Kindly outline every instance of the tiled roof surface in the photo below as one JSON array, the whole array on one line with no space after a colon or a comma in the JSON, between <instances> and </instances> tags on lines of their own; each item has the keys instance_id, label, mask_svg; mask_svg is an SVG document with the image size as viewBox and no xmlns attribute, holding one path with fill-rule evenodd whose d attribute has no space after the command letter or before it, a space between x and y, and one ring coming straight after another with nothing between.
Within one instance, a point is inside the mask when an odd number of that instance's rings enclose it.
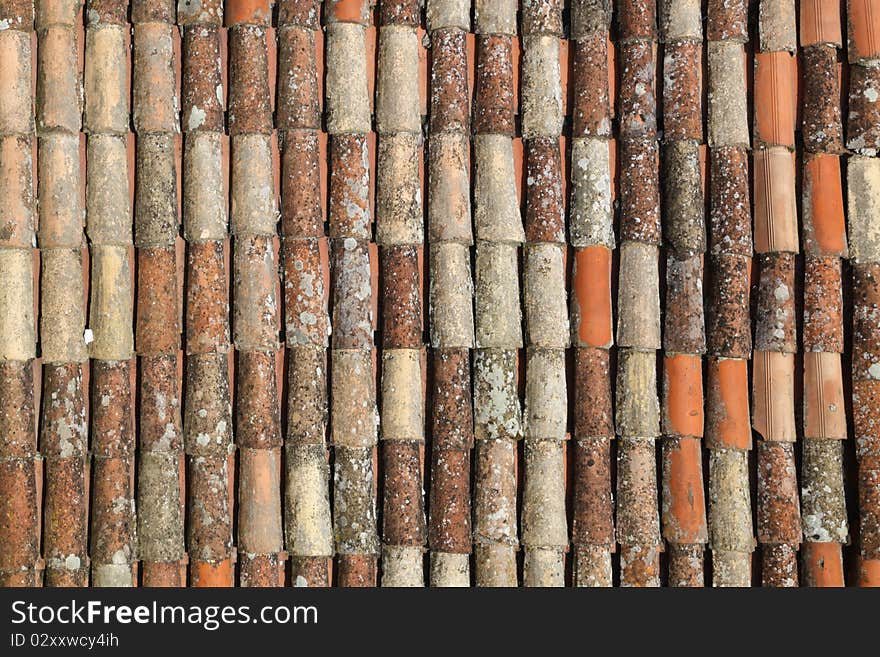
<instances>
[{"instance_id":1,"label":"tiled roof surface","mask_svg":"<svg viewBox=\"0 0 880 657\"><path fill-rule=\"evenodd\" d=\"M192 0L0 0L0 585L9 586L628 586L880 586L880 0L425 0Z\"/></svg>"}]
</instances>

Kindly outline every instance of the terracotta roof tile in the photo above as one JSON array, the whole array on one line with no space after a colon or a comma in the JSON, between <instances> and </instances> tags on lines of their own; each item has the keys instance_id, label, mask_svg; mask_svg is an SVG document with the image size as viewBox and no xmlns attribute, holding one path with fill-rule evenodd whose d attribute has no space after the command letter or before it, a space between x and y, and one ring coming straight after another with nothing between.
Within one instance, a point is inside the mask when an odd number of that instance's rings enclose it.
<instances>
[{"instance_id":1,"label":"terracotta roof tile","mask_svg":"<svg viewBox=\"0 0 880 657\"><path fill-rule=\"evenodd\" d=\"M0 252L0 516L0 584L20 585L601 586L837 586L880 582L880 241L878 237L880 40L877 1L763 0L752 9L743 1L643 0L555 0L428 0L424 20L415 0L239 1L0 0Z\"/></svg>"}]
</instances>

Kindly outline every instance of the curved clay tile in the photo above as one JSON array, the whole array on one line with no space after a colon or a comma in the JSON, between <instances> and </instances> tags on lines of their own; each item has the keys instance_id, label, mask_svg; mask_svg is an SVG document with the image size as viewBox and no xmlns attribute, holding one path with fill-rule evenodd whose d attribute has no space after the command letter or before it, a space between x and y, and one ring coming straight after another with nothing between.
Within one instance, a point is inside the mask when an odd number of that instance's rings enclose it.
<instances>
[{"instance_id":1,"label":"curved clay tile","mask_svg":"<svg viewBox=\"0 0 880 657\"><path fill-rule=\"evenodd\" d=\"M470 4L446 0L430 0L426 9L432 50L430 120L428 151L428 229L430 272L430 327L433 371L431 421L432 436L431 473L428 538L430 550L430 586L470 586L471 514L470 453L474 442L470 352L474 344L473 287L470 266L470 246L474 243L471 224L469 142L468 35L470 28Z\"/></svg>"},{"instance_id":2,"label":"curved clay tile","mask_svg":"<svg viewBox=\"0 0 880 657\"><path fill-rule=\"evenodd\" d=\"M474 219L476 243L475 272L475 307L474 412L476 444L474 494L474 544L477 586L517 586L516 552L518 545L516 497L517 487L515 466L518 440L522 436L521 411L517 388L518 354L522 341L518 256L524 235L514 172L513 134L515 109L513 48L516 31L516 6L503 0L482 0L475 3L476 75L474 118Z\"/></svg>"},{"instance_id":3,"label":"curved clay tile","mask_svg":"<svg viewBox=\"0 0 880 657\"><path fill-rule=\"evenodd\" d=\"M174 4L166 2L137 2L132 8L135 37L134 82L136 92L133 109L138 118L139 133L136 147L135 232L138 272L135 344L139 356L140 380L138 479L137 504L139 557L142 561L144 586L180 586L185 583L184 549L184 521L181 505L182 493L180 463L183 447L178 381L180 338L176 244L179 226L177 183L177 107L174 98L174 51L167 46L174 33ZM147 56L154 48L157 56Z\"/></svg>"},{"instance_id":4,"label":"curved clay tile","mask_svg":"<svg viewBox=\"0 0 880 657\"><path fill-rule=\"evenodd\" d=\"M880 57L880 22L878 18L880 14L880 3L876 0L847 0L847 33L849 44L849 61L853 64L867 64Z\"/></svg>"},{"instance_id":5,"label":"curved clay tile","mask_svg":"<svg viewBox=\"0 0 880 657\"><path fill-rule=\"evenodd\" d=\"M84 585L88 582L86 489L84 458L88 443L85 419L86 392L83 380L83 364L87 356L83 333L85 327L83 303L81 170L80 165L80 72L75 54L81 46L77 43L78 5L62 2L42 2L37 5L38 58L37 65L37 125L39 144L39 243L41 251L41 348L44 367L44 399L57 398L71 412L63 415L44 410L43 419L50 419L49 429L42 438L42 448L48 459L46 505L48 558L71 555L68 573L56 568L50 578L57 584ZM134 527L126 524L117 546L134 547L125 531ZM97 564L112 564L112 552L101 554ZM109 456L106 444L99 443L95 453ZM124 449L133 448L131 431ZM67 441L61 440L68 428L72 430ZM97 545L89 556L97 556Z\"/></svg>"},{"instance_id":6,"label":"curved clay tile","mask_svg":"<svg viewBox=\"0 0 880 657\"><path fill-rule=\"evenodd\" d=\"M848 573L865 586L880 582L880 0L823 0L761 0L750 34L748 0L592 0L450 0L427 0L424 28L417 0L200 0L0 0L0 452L0 585L224 586L284 584L307 586L518 586L704 586L785 586L843 586ZM858 505L859 531L850 531L846 496ZM858 472L847 478L851 430Z\"/></svg>"},{"instance_id":7,"label":"curved clay tile","mask_svg":"<svg viewBox=\"0 0 880 657\"><path fill-rule=\"evenodd\" d=\"M617 60L621 75L619 91L620 261L617 334L618 354L616 405L616 431L618 436L617 537L621 552L621 584L627 586L659 586L660 519L657 499L655 441L660 432L660 425L655 350L660 348L659 265L660 224L659 159L656 128L655 72L656 52L656 3L651 0L625 0L619 3L618 32L620 46Z\"/></svg>"},{"instance_id":8,"label":"curved clay tile","mask_svg":"<svg viewBox=\"0 0 880 657\"><path fill-rule=\"evenodd\" d=\"M127 2L87 7L84 84L85 90L84 129L87 133L86 231L90 241L91 266L89 324L93 339L90 344L92 391L91 411L93 466L90 551L93 586L131 586L137 549L132 475L135 443L132 384L133 318L130 250L132 239L127 149L128 111L126 16ZM176 110L171 93L158 82L173 78L170 56L167 61L156 61L171 53L170 25L158 39L138 33L133 40L139 69L132 81L135 100L134 126L136 130L164 128L169 131L176 129ZM144 57L145 40L150 40L151 56ZM144 72L158 84L143 85ZM156 124L148 122L155 115Z\"/></svg>"},{"instance_id":9,"label":"curved clay tile","mask_svg":"<svg viewBox=\"0 0 880 657\"><path fill-rule=\"evenodd\" d=\"M794 118L795 96L791 55L796 49L795 6L793 0L762 0L759 6L759 45L756 61L754 88L756 148L753 157L755 250L758 254L758 296L752 376L753 429L761 436L757 446L758 468L757 535L762 547L762 582L764 586L798 586L797 550L801 540L800 512L794 454L795 430L794 367L797 344L795 313L795 265L799 244L795 191Z\"/></svg>"},{"instance_id":10,"label":"curved clay tile","mask_svg":"<svg viewBox=\"0 0 880 657\"><path fill-rule=\"evenodd\" d=\"M880 65L876 61L868 65L851 65L849 75L849 105L846 147L864 156L877 157L880 153Z\"/></svg>"},{"instance_id":11,"label":"curved clay tile","mask_svg":"<svg viewBox=\"0 0 880 657\"><path fill-rule=\"evenodd\" d=\"M329 231L331 258L332 318L330 415L332 444L334 448L334 537L338 556L339 582L341 586L375 586L377 579L377 559L380 545L377 528L373 465L378 423L373 358L373 320L369 241L372 233L370 147L371 122L367 75L367 28L370 21L367 3L356 0L329 1L325 3L326 37L326 105L329 140Z\"/></svg>"},{"instance_id":12,"label":"curved clay tile","mask_svg":"<svg viewBox=\"0 0 880 657\"><path fill-rule=\"evenodd\" d=\"M847 239L845 221L840 158L836 153L805 153L801 189L804 251L811 254L844 257L848 255Z\"/></svg>"},{"instance_id":13,"label":"curved clay tile","mask_svg":"<svg viewBox=\"0 0 880 657\"><path fill-rule=\"evenodd\" d=\"M381 264L383 316L380 417L384 479L383 511L382 586L424 586L423 552L426 540L426 530L420 457L424 442L424 406L422 394L422 300L420 280L420 259L423 241L423 216L420 193L421 123L419 100L418 37L419 7L413 0L384 0L380 4L376 120L379 143L377 169L376 236Z\"/></svg>"},{"instance_id":14,"label":"curved clay tile","mask_svg":"<svg viewBox=\"0 0 880 657\"><path fill-rule=\"evenodd\" d=\"M280 483L281 436L276 369L279 321L277 286L278 267L275 246L277 215L273 168L273 132L269 69L269 44L270 4L266 1L239 0L227 3L225 20L228 28L229 92L228 126L231 152L230 221L232 236L233 290L232 338L236 352L235 440L238 451L237 547L241 586L278 586L282 566L279 554L283 550Z\"/></svg>"},{"instance_id":15,"label":"curved clay tile","mask_svg":"<svg viewBox=\"0 0 880 657\"><path fill-rule=\"evenodd\" d=\"M831 3L820 0L802 0L800 4L799 23L799 35L801 47L805 49L816 45L830 45L840 48L842 44L840 7L839 3Z\"/></svg>"},{"instance_id":16,"label":"curved clay tile","mask_svg":"<svg viewBox=\"0 0 880 657\"><path fill-rule=\"evenodd\" d=\"M853 332L851 361L853 396L853 422L858 462L859 516L859 584L865 586L880 585L880 479L880 462L877 457L880 426L876 417L876 404L880 390L880 324L880 235L877 218L880 207L880 154L876 121L880 100L875 93L879 87L877 59L880 54L880 27L876 18L880 13L880 4L873 0L850 0L847 4L847 31L849 42L849 108L847 120L847 147L856 152L847 160L847 210L850 260L852 268Z\"/></svg>"},{"instance_id":17,"label":"curved clay tile","mask_svg":"<svg viewBox=\"0 0 880 657\"><path fill-rule=\"evenodd\" d=\"M703 586L703 545L708 539L703 484L702 453L703 409L702 355L706 350L703 304L703 256L706 246L700 147L703 140L702 121L702 33L699 4L688 0L661 2L660 37L664 44L663 139L661 162L663 229L666 248L666 310L663 335L664 358L662 388L662 534L668 545L668 582L670 586Z\"/></svg>"},{"instance_id":18,"label":"curved clay tile","mask_svg":"<svg viewBox=\"0 0 880 657\"><path fill-rule=\"evenodd\" d=\"M805 2L800 5L800 18L804 87L801 124L804 147L801 189L804 234L803 371L803 442L801 472L802 529L803 533L802 568L804 584L811 586L844 586L842 545L850 541L844 490L843 454L847 430L841 360L844 351L842 273L841 258L847 255L839 154L844 151L837 49L841 46L839 6L832 3Z\"/></svg>"},{"instance_id":19,"label":"curved clay tile","mask_svg":"<svg viewBox=\"0 0 880 657\"><path fill-rule=\"evenodd\" d=\"M876 402L880 393L880 273L880 242L877 229L877 215L880 199L880 159L855 155L850 157L847 166L848 217L850 236L850 253L852 269L853 331L851 360L853 387L854 428L859 468L860 573L859 584L865 586L880 586L880 571L877 567L880 557L880 462L877 445L880 440L880 425L876 417Z\"/></svg>"},{"instance_id":20,"label":"curved clay tile","mask_svg":"<svg viewBox=\"0 0 880 657\"><path fill-rule=\"evenodd\" d=\"M708 487L709 507L709 540L712 556L712 585L745 587L751 585L751 554L754 548L749 472L749 452L751 448L751 424L748 381L748 362L752 351L749 301L752 249L751 204L748 167L750 138L748 128L744 41L748 39L746 3L717 2L713 0L708 7L707 25L708 83L709 88L707 132L709 147L710 196L709 227L710 273L707 310L707 376L705 434L709 455Z\"/></svg>"},{"instance_id":21,"label":"curved clay tile","mask_svg":"<svg viewBox=\"0 0 880 657\"><path fill-rule=\"evenodd\" d=\"M225 104L221 59L222 2L201 2L199 13L177 11L182 37L182 129L184 133L183 175L182 180L183 232L187 243L185 316L184 447L187 457L188 530L187 539L191 586L234 586L230 455L232 447L232 421L229 373L229 307L227 263L228 247L227 204L224 157L228 157L223 110Z\"/></svg>"},{"instance_id":22,"label":"curved clay tile","mask_svg":"<svg viewBox=\"0 0 880 657\"><path fill-rule=\"evenodd\" d=\"M526 338L526 376L524 422L525 465L522 516L522 542L525 550L523 583L527 586L563 586L568 538L565 499L564 455L567 435L567 391L565 371L565 350L569 343L569 326L565 287L565 224L560 139L564 106L560 66L561 8L559 1L523 3L521 118L526 155L525 237L523 280Z\"/></svg>"},{"instance_id":23,"label":"curved clay tile","mask_svg":"<svg viewBox=\"0 0 880 657\"><path fill-rule=\"evenodd\" d=\"M287 432L285 438L286 482L284 504L285 545L291 564L291 582L297 586L329 586L333 543L326 436L327 386L327 349L330 331L325 280L325 271L328 264L321 191L321 123L318 63L321 33L319 29L320 3L316 0L288 0L278 5L278 64L276 121L281 147L281 264L283 283L285 345L287 349Z\"/></svg>"},{"instance_id":24,"label":"curved clay tile","mask_svg":"<svg viewBox=\"0 0 880 657\"><path fill-rule=\"evenodd\" d=\"M796 61L787 51L774 51L755 53L755 69L753 90L755 106L755 125L754 138L756 147L779 145L794 148L795 112L795 93Z\"/></svg>"},{"instance_id":25,"label":"curved clay tile","mask_svg":"<svg viewBox=\"0 0 880 657\"><path fill-rule=\"evenodd\" d=\"M574 252L570 313L575 366L573 418L574 436L574 484L571 539L574 547L573 581L576 586L612 586L612 555L615 548L611 463L611 445L614 435L610 364L610 350L613 344L612 279L612 257L615 244L612 209L613 180L611 126L612 104L610 90L615 71L611 65L609 31L611 16L611 2L574 2L571 12L571 37L573 43L571 182L569 233Z\"/></svg>"},{"instance_id":26,"label":"curved clay tile","mask_svg":"<svg viewBox=\"0 0 880 657\"><path fill-rule=\"evenodd\" d=\"M34 276L35 212L33 190L34 113L31 93L33 13L32 3L0 2L0 21L8 27L0 33L0 57L5 63L0 78L0 178L0 195L5 199L0 214L3 236L0 251L0 275L5 289L0 304L0 402L4 411L0 426L0 514L5 520L0 531L0 586L38 586L37 566L40 540L36 461L37 456L33 358L37 355L34 304ZM82 416L77 416L79 423L70 434L70 449L61 454L61 434L54 433L52 423L44 423L44 439L40 446L46 459L47 501L44 540L48 584L87 584L83 467L86 443ZM73 471L72 485L66 487L60 471ZM82 388L75 389L82 410ZM65 556L72 555L68 570ZM74 517L65 517L69 508Z\"/></svg>"}]
</instances>

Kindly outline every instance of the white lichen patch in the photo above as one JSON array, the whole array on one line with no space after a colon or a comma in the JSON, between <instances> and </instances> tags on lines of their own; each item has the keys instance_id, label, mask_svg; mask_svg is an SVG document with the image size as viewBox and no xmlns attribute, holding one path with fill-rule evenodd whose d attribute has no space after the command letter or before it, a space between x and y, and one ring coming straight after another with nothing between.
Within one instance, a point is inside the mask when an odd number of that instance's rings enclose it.
<instances>
[{"instance_id":1,"label":"white lichen patch","mask_svg":"<svg viewBox=\"0 0 880 657\"><path fill-rule=\"evenodd\" d=\"M112 557L112 563L115 565L126 565L128 562L128 554L130 550L128 546L126 546L123 548L115 551Z\"/></svg>"},{"instance_id":2,"label":"white lichen patch","mask_svg":"<svg viewBox=\"0 0 880 657\"><path fill-rule=\"evenodd\" d=\"M783 302L787 301L790 297L790 293L788 288L784 283L780 283L774 291L774 295L778 302Z\"/></svg>"},{"instance_id":3,"label":"white lichen patch","mask_svg":"<svg viewBox=\"0 0 880 657\"><path fill-rule=\"evenodd\" d=\"M198 128L203 125L206 119L206 112L200 108L194 105L191 110L188 122L188 127L190 131L196 130Z\"/></svg>"}]
</instances>

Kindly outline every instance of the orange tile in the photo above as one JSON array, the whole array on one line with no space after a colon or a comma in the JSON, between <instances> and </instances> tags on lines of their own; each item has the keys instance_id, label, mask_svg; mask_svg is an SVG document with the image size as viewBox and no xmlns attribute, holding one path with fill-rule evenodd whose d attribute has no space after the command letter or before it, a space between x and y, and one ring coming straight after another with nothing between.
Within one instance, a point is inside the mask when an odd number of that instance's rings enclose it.
<instances>
[{"instance_id":1,"label":"orange tile","mask_svg":"<svg viewBox=\"0 0 880 657\"><path fill-rule=\"evenodd\" d=\"M820 439L847 439L847 428L840 354L811 352L804 354L804 437Z\"/></svg>"},{"instance_id":2,"label":"orange tile","mask_svg":"<svg viewBox=\"0 0 880 657\"><path fill-rule=\"evenodd\" d=\"M753 427L766 441L795 442L796 436L794 406L794 355L777 352L756 351L753 356Z\"/></svg>"},{"instance_id":3,"label":"orange tile","mask_svg":"<svg viewBox=\"0 0 880 657\"><path fill-rule=\"evenodd\" d=\"M269 0L230 0L225 3L225 21L228 26L243 24L252 24L267 25L271 20L271 12Z\"/></svg>"},{"instance_id":4,"label":"orange tile","mask_svg":"<svg viewBox=\"0 0 880 657\"><path fill-rule=\"evenodd\" d=\"M327 19L336 22L351 22L368 23L370 20L370 6L363 0L336 0L332 2L328 2L325 8Z\"/></svg>"},{"instance_id":5,"label":"orange tile","mask_svg":"<svg viewBox=\"0 0 880 657\"><path fill-rule=\"evenodd\" d=\"M799 21L800 31L800 47L805 47L817 44L828 43L842 45L841 29L840 4L835 0L801 0Z\"/></svg>"},{"instance_id":6,"label":"orange tile","mask_svg":"<svg viewBox=\"0 0 880 657\"><path fill-rule=\"evenodd\" d=\"M592 246L576 251L573 281L574 303L578 305L579 320L577 328L578 338L583 345L597 347L609 347L612 342L611 271L611 251L604 246Z\"/></svg>"},{"instance_id":7,"label":"orange tile","mask_svg":"<svg viewBox=\"0 0 880 657\"><path fill-rule=\"evenodd\" d=\"M741 359L713 359L708 360L708 391L709 425L706 432L707 445L711 448L750 449L752 439L750 416L748 374L748 361Z\"/></svg>"},{"instance_id":8,"label":"orange tile","mask_svg":"<svg viewBox=\"0 0 880 657\"><path fill-rule=\"evenodd\" d=\"M804 213L805 250L812 251L810 241L814 241L816 251L820 254L845 256L847 247L843 197L839 156L835 155L820 154L806 157L802 185Z\"/></svg>"},{"instance_id":9,"label":"orange tile","mask_svg":"<svg viewBox=\"0 0 880 657\"><path fill-rule=\"evenodd\" d=\"M674 442L674 448L664 447L664 508L668 505L668 513L664 513L664 537L675 542L686 544L702 543L706 541L707 535L705 505L702 477L702 452L700 439L684 438Z\"/></svg>"},{"instance_id":10,"label":"orange tile","mask_svg":"<svg viewBox=\"0 0 880 657\"><path fill-rule=\"evenodd\" d=\"M859 587L880 587L880 559L869 559L861 558L859 566Z\"/></svg>"},{"instance_id":11,"label":"orange tile","mask_svg":"<svg viewBox=\"0 0 880 657\"><path fill-rule=\"evenodd\" d=\"M754 96L755 132L756 140L771 145L794 146L796 95L795 59L788 52L771 52L769 53L756 53L755 58Z\"/></svg>"},{"instance_id":12,"label":"orange tile","mask_svg":"<svg viewBox=\"0 0 880 657\"><path fill-rule=\"evenodd\" d=\"M804 543L802 550L802 560L804 571L805 584L816 587L844 587L844 581L842 551L842 546L838 543Z\"/></svg>"},{"instance_id":13,"label":"orange tile","mask_svg":"<svg viewBox=\"0 0 880 657\"><path fill-rule=\"evenodd\" d=\"M232 587L234 582L233 577L233 567L231 559L228 559L216 564L204 562L192 562L190 570L191 587Z\"/></svg>"},{"instance_id":14,"label":"orange tile","mask_svg":"<svg viewBox=\"0 0 880 657\"><path fill-rule=\"evenodd\" d=\"M795 189L795 167L794 154L783 146L753 151L754 209L754 248L757 253L764 253L774 251L798 253L799 249L798 230Z\"/></svg>"},{"instance_id":15,"label":"orange tile","mask_svg":"<svg viewBox=\"0 0 880 657\"><path fill-rule=\"evenodd\" d=\"M877 58L880 54L880 0L848 0L848 34L850 45L850 53L849 58L851 62Z\"/></svg>"},{"instance_id":16,"label":"orange tile","mask_svg":"<svg viewBox=\"0 0 880 657\"><path fill-rule=\"evenodd\" d=\"M703 433L703 405L702 360L699 355L676 354L671 356L666 356L664 360L664 433L675 436L701 437Z\"/></svg>"}]
</instances>

